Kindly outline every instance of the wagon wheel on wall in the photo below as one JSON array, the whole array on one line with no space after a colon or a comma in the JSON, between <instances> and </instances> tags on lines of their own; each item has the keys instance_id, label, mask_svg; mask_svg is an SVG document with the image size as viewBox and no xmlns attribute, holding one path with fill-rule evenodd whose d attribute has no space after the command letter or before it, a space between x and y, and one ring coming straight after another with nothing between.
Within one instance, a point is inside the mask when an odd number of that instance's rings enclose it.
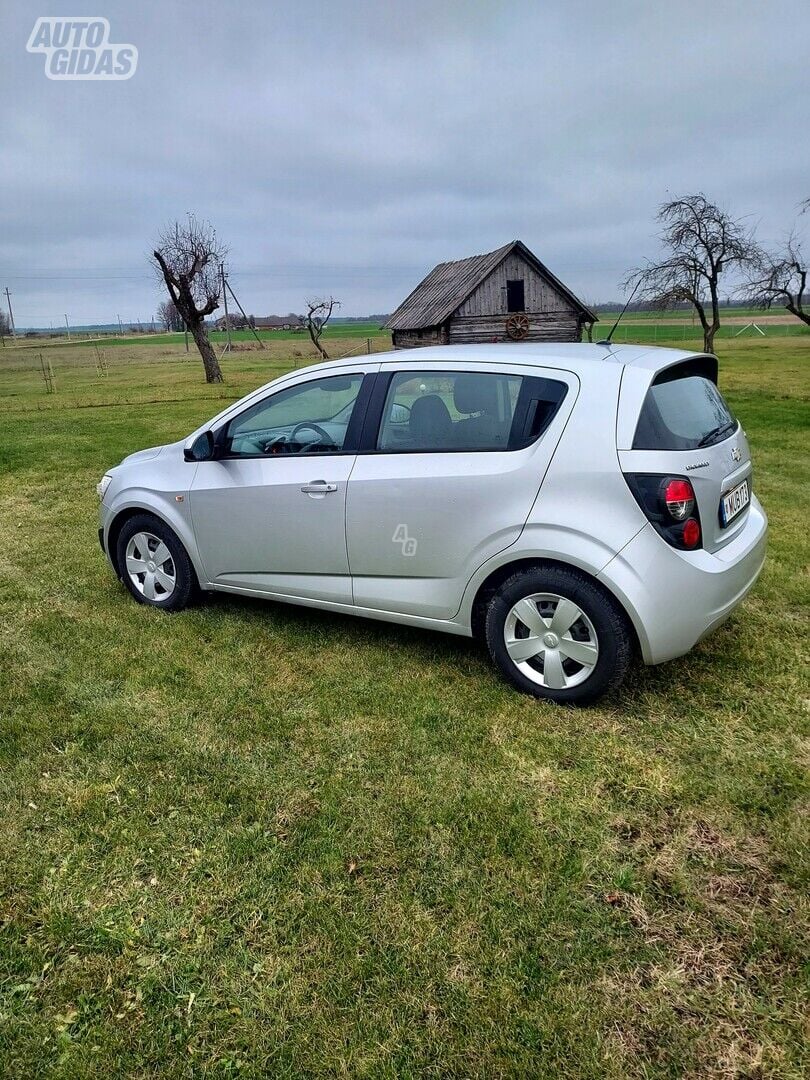
<instances>
[{"instance_id":1,"label":"wagon wheel on wall","mask_svg":"<svg viewBox=\"0 0 810 1080\"><path fill-rule=\"evenodd\" d=\"M521 340L527 337L530 325L527 315L520 313L508 315L506 322L506 332L509 338L513 340Z\"/></svg>"}]
</instances>

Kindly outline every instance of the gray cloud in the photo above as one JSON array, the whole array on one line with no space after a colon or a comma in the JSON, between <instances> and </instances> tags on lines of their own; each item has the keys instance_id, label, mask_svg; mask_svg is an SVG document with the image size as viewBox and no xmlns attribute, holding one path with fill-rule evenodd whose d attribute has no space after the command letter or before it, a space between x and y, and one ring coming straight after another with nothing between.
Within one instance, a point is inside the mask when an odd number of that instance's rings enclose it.
<instances>
[{"instance_id":1,"label":"gray cloud","mask_svg":"<svg viewBox=\"0 0 810 1080\"><path fill-rule=\"evenodd\" d=\"M776 238L791 227L799 200L810 195L810 151L803 135L807 109L806 36L796 31L795 10L786 5L674 3L664 5L575 2L562 6L473 2L375 4L337 0L287 5L252 3L104 4L113 40L136 43L141 58L134 79L117 83L59 83L45 79L43 58L24 51L36 13L28 4L6 1L2 19L0 86L4 103L0 163L0 285L10 284L20 324L58 322L67 310L74 322L149 317L159 297L145 262L150 241L163 223L191 208L211 220L231 247L234 284L248 309L261 314L300 308L304 294L330 289L342 298L347 314L390 310L433 262L489 249L518 235L585 299L611 298L626 267L655 251L654 208L669 194L700 189L757 224L763 238Z\"/></svg>"}]
</instances>

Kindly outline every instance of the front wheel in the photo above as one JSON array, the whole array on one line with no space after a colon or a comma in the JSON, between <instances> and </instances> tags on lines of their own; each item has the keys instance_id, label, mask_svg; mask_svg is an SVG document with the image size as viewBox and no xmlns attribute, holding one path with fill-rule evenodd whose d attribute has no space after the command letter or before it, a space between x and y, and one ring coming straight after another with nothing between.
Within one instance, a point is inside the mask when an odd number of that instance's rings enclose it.
<instances>
[{"instance_id":1,"label":"front wheel","mask_svg":"<svg viewBox=\"0 0 810 1080\"><path fill-rule=\"evenodd\" d=\"M632 654L632 636L626 616L616 601L591 578L576 570L559 567L550 567L518 572L504 582L490 602L486 622L486 640L491 657L507 680L522 692L559 703L584 704L593 702L620 685L626 673Z\"/></svg>"},{"instance_id":2,"label":"front wheel","mask_svg":"<svg viewBox=\"0 0 810 1080\"><path fill-rule=\"evenodd\" d=\"M139 602L173 612L185 608L196 598L197 584L195 572L181 541L169 526L151 514L139 514L125 523L118 537L116 555L120 576L134 598Z\"/></svg>"}]
</instances>

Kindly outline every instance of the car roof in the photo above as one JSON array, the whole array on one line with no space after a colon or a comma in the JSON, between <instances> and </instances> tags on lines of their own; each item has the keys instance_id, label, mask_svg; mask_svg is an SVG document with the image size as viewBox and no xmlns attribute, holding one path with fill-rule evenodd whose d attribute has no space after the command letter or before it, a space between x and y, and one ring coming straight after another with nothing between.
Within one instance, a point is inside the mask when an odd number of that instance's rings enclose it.
<instances>
[{"instance_id":1,"label":"car roof","mask_svg":"<svg viewBox=\"0 0 810 1080\"><path fill-rule=\"evenodd\" d=\"M206 424L201 425L186 440L187 447L201 433L227 416L238 407L244 408L272 387L295 381L300 377L349 370L370 363L374 365L389 365L394 362L406 369L417 362L434 364L439 368L444 363L496 363L553 368L571 372L581 378L588 378L589 372L604 371L606 364L612 366L620 380L624 371L636 371L634 400L640 401L656 373L683 361L708 354L651 346L584 343L519 342L457 345L441 345L402 350L391 350L328 360L290 371L251 392L237 402L232 402Z\"/></svg>"},{"instance_id":2,"label":"car roof","mask_svg":"<svg viewBox=\"0 0 810 1080\"><path fill-rule=\"evenodd\" d=\"M498 362L561 368L583 375L596 365L601 366L606 363L657 371L702 354L683 350L634 344L561 343L545 342L524 342L463 345L441 345L373 354L375 360L389 364L394 358L404 363L406 354L412 361L427 362Z\"/></svg>"}]
</instances>

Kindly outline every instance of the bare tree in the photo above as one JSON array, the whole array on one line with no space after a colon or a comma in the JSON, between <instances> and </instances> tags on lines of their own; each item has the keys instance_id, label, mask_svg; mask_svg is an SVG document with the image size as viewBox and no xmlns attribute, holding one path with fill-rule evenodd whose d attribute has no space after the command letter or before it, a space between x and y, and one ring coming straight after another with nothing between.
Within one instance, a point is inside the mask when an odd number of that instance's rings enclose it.
<instances>
[{"instance_id":1,"label":"bare tree","mask_svg":"<svg viewBox=\"0 0 810 1080\"><path fill-rule=\"evenodd\" d=\"M803 252L800 241L792 233L781 250L775 253L760 249L752 266L746 290L751 302L763 308L770 308L776 305L782 306L806 324L810 326L810 311L803 306L810 297L806 297L810 264Z\"/></svg>"},{"instance_id":2,"label":"bare tree","mask_svg":"<svg viewBox=\"0 0 810 1080\"><path fill-rule=\"evenodd\" d=\"M4 311L0 311L0 337L8 336L10 332L10 326L8 317Z\"/></svg>"},{"instance_id":3,"label":"bare tree","mask_svg":"<svg viewBox=\"0 0 810 1080\"><path fill-rule=\"evenodd\" d=\"M810 261L803 251L801 241L793 231L777 252L758 247L746 286L747 293L751 302L766 309L779 304L806 324L810 326L810 311L805 309L806 296L810 269ZM800 215L810 210L810 198L800 202Z\"/></svg>"},{"instance_id":4,"label":"bare tree","mask_svg":"<svg viewBox=\"0 0 810 1080\"><path fill-rule=\"evenodd\" d=\"M157 319L167 332L181 332L184 328L183 320L176 306L172 300L166 300L159 304L157 310Z\"/></svg>"},{"instance_id":5,"label":"bare tree","mask_svg":"<svg viewBox=\"0 0 810 1080\"><path fill-rule=\"evenodd\" d=\"M340 302L330 296L323 298L311 298L306 301L307 311L303 318L311 339L323 360L329 359L328 355L320 340L323 332L335 308L340 307Z\"/></svg>"},{"instance_id":6,"label":"bare tree","mask_svg":"<svg viewBox=\"0 0 810 1080\"><path fill-rule=\"evenodd\" d=\"M748 265L755 256L756 249L751 234L725 211L713 204L700 192L662 204L656 219L663 225L659 238L669 253L662 259L631 270L622 283L622 288L637 290L639 300L650 301L661 309L671 308L681 302L687 302L695 308L703 331L704 351L712 352L715 335L720 325L720 302L719 283L723 272Z\"/></svg>"},{"instance_id":7,"label":"bare tree","mask_svg":"<svg viewBox=\"0 0 810 1080\"><path fill-rule=\"evenodd\" d=\"M161 231L153 255L156 267L166 285L171 299L193 337L203 360L207 383L218 383L224 381L218 360L209 340L204 319L219 307L220 287L220 269L228 250L218 239L215 231L209 223L198 221L194 213L188 213L185 222L176 221Z\"/></svg>"}]
</instances>

